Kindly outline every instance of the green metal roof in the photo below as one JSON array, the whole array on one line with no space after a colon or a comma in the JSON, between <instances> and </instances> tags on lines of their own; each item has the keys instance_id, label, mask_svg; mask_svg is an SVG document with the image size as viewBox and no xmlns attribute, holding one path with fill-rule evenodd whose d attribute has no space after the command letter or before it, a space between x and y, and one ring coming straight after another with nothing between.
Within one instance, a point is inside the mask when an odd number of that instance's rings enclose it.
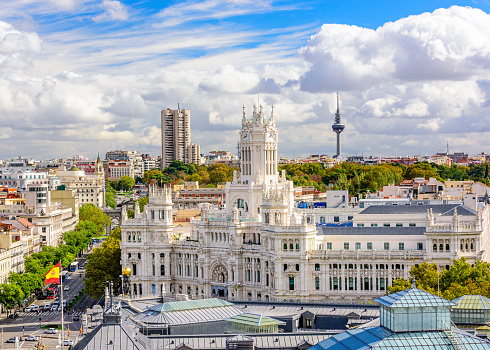
<instances>
[{"instance_id":1,"label":"green metal roof","mask_svg":"<svg viewBox=\"0 0 490 350\"><path fill-rule=\"evenodd\" d=\"M255 314L247 313L239 315L229 318L228 321L235 323L248 325L255 326L261 326L282 325L286 322L281 321L265 316Z\"/></svg>"},{"instance_id":2,"label":"green metal roof","mask_svg":"<svg viewBox=\"0 0 490 350\"><path fill-rule=\"evenodd\" d=\"M452 309L462 309L483 310L490 309L490 299L483 296L477 295L465 295L453 300L456 305Z\"/></svg>"},{"instance_id":3,"label":"green metal roof","mask_svg":"<svg viewBox=\"0 0 490 350\"><path fill-rule=\"evenodd\" d=\"M156 312L170 312L188 310L212 308L228 306L234 305L224 300L218 299L204 299L200 300L192 300L186 301L170 302L159 304L147 309Z\"/></svg>"}]
</instances>

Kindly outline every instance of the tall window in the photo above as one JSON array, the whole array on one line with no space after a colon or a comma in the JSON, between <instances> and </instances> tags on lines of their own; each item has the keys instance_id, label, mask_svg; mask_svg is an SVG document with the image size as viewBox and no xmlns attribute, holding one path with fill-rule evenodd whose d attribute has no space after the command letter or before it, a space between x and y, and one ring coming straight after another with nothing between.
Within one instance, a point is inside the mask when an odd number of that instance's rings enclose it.
<instances>
[{"instance_id":1,"label":"tall window","mask_svg":"<svg viewBox=\"0 0 490 350\"><path fill-rule=\"evenodd\" d=\"M399 242L399 250L404 250L404 242Z\"/></svg>"},{"instance_id":2,"label":"tall window","mask_svg":"<svg viewBox=\"0 0 490 350\"><path fill-rule=\"evenodd\" d=\"M320 279L321 278L317 277L315 279L315 289L318 290L320 289Z\"/></svg>"},{"instance_id":3,"label":"tall window","mask_svg":"<svg viewBox=\"0 0 490 350\"><path fill-rule=\"evenodd\" d=\"M315 265L315 271L320 271L320 265L321 264L317 263Z\"/></svg>"},{"instance_id":4,"label":"tall window","mask_svg":"<svg viewBox=\"0 0 490 350\"><path fill-rule=\"evenodd\" d=\"M355 244L355 248L356 250L360 250L361 248L361 243L360 242L356 242Z\"/></svg>"},{"instance_id":5,"label":"tall window","mask_svg":"<svg viewBox=\"0 0 490 350\"><path fill-rule=\"evenodd\" d=\"M418 242L417 245L417 250L423 250L423 243L422 242Z\"/></svg>"},{"instance_id":6,"label":"tall window","mask_svg":"<svg viewBox=\"0 0 490 350\"><path fill-rule=\"evenodd\" d=\"M165 276L165 265L161 265L160 269L161 271L161 276Z\"/></svg>"},{"instance_id":7,"label":"tall window","mask_svg":"<svg viewBox=\"0 0 490 350\"><path fill-rule=\"evenodd\" d=\"M332 250L332 242L327 242L327 250Z\"/></svg>"},{"instance_id":8,"label":"tall window","mask_svg":"<svg viewBox=\"0 0 490 350\"><path fill-rule=\"evenodd\" d=\"M390 248L389 242L385 242L384 245L384 250L389 250Z\"/></svg>"},{"instance_id":9,"label":"tall window","mask_svg":"<svg viewBox=\"0 0 490 350\"><path fill-rule=\"evenodd\" d=\"M325 223L325 218L326 217L322 216L320 218L320 223Z\"/></svg>"},{"instance_id":10,"label":"tall window","mask_svg":"<svg viewBox=\"0 0 490 350\"><path fill-rule=\"evenodd\" d=\"M334 216L334 222L339 222L340 220L339 216Z\"/></svg>"},{"instance_id":11,"label":"tall window","mask_svg":"<svg viewBox=\"0 0 490 350\"><path fill-rule=\"evenodd\" d=\"M344 242L344 250L349 250L349 243L348 242Z\"/></svg>"},{"instance_id":12,"label":"tall window","mask_svg":"<svg viewBox=\"0 0 490 350\"><path fill-rule=\"evenodd\" d=\"M372 244L372 242L367 242L367 250L372 250L373 249Z\"/></svg>"},{"instance_id":13,"label":"tall window","mask_svg":"<svg viewBox=\"0 0 490 350\"><path fill-rule=\"evenodd\" d=\"M132 266L133 276L136 276L137 274L137 268L136 264L133 264Z\"/></svg>"},{"instance_id":14,"label":"tall window","mask_svg":"<svg viewBox=\"0 0 490 350\"><path fill-rule=\"evenodd\" d=\"M294 277L289 277L289 289L290 291L294 291Z\"/></svg>"}]
</instances>

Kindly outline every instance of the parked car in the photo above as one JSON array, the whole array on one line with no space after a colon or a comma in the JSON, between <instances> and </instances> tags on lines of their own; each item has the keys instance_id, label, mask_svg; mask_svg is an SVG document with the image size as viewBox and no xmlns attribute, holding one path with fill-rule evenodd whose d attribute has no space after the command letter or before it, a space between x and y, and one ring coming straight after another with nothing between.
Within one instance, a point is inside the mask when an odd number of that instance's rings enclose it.
<instances>
[{"instance_id":1,"label":"parked car","mask_svg":"<svg viewBox=\"0 0 490 350\"><path fill-rule=\"evenodd\" d=\"M6 340L6 343L15 343L15 338L8 338L10 339Z\"/></svg>"},{"instance_id":2,"label":"parked car","mask_svg":"<svg viewBox=\"0 0 490 350\"><path fill-rule=\"evenodd\" d=\"M64 288L64 291L69 291L70 289L70 287L68 286L64 286L63 290Z\"/></svg>"},{"instance_id":3,"label":"parked car","mask_svg":"<svg viewBox=\"0 0 490 350\"><path fill-rule=\"evenodd\" d=\"M27 341L38 341L40 339L39 336L33 335L31 335L27 337L24 339Z\"/></svg>"},{"instance_id":4,"label":"parked car","mask_svg":"<svg viewBox=\"0 0 490 350\"><path fill-rule=\"evenodd\" d=\"M44 331L46 332L43 333L50 334L54 334L58 333L58 330L54 328L50 328Z\"/></svg>"},{"instance_id":5,"label":"parked car","mask_svg":"<svg viewBox=\"0 0 490 350\"><path fill-rule=\"evenodd\" d=\"M69 339L65 340L63 342L64 347L65 346L71 346L75 343L71 340Z\"/></svg>"},{"instance_id":6,"label":"parked car","mask_svg":"<svg viewBox=\"0 0 490 350\"><path fill-rule=\"evenodd\" d=\"M31 311L34 311L35 312L39 310L40 309L39 305L34 304L34 305L31 306Z\"/></svg>"},{"instance_id":7,"label":"parked car","mask_svg":"<svg viewBox=\"0 0 490 350\"><path fill-rule=\"evenodd\" d=\"M51 304L50 303L46 303L45 305L44 303L44 309L43 307L44 311L49 311L51 307Z\"/></svg>"}]
</instances>

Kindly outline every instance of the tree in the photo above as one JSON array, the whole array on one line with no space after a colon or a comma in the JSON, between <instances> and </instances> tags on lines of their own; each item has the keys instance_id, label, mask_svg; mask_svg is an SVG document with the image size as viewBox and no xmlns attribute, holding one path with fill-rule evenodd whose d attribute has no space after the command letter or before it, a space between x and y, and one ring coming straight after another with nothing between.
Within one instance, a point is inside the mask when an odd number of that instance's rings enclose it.
<instances>
[{"instance_id":1,"label":"tree","mask_svg":"<svg viewBox=\"0 0 490 350\"><path fill-rule=\"evenodd\" d=\"M388 287L388 290L387 294L395 293L401 291L411 288L411 284L410 281L408 281L402 278L398 278L393 282L391 286Z\"/></svg>"},{"instance_id":2,"label":"tree","mask_svg":"<svg viewBox=\"0 0 490 350\"><path fill-rule=\"evenodd\" d=\"M79 211L79 221L91 221L96 224L98 228L97 232L103 232L105 228L111 224L111 220L107 215L103 213L101 209L92 204L88 204L81 207Z\"/></svg>"},{"instance_id":3,"label":"tree","mask_svg":"<svg viewBox=\"0 0 490 350\"><path fill-rule=\"evenodd\" d=\"M130 191L133 187L135 185L135 181L134 178L127 176L121 176L119 180L119 183L121 190L126 191Z\"/></svg>"},{"instance_id":4,"label":"tree","mask_svg":"<svg viewBox=\"0 0 490 350\"><path fill-rule=\"evenodd\" d=\"M25 296L24 292L22 291L21 287L16 284L0 284L0 304L3 304L7 308L12 308L17 305L21 304Z\"/></svg>"},{"instance_id":5,"label":"tree","mask_svg":"<svg viewBox=\"0 0 490 350\"><path fill-rule=\"evenodd\" d=\"M37 275L32 273L26 273L28 272L22 274L12 273L9 275L8 280L10 284L15 284L19 286L22 290L25 296L28 296L36 290L42 289L44 282L41 275Z\"/></svg>"},{"instance_id":6,"label":"tree","mask_svg":"<svg viewBox=\"0 0 490 350\"><path fill-rule=\"evenodd\" d=\"M91 297L100 297L104 291L106 281L113 281L116 291L120 283L120 276L122 269L120 264L121 256L120 242L121 240L121 231L119 226L112 231L107 240L103 242L102 247L94 249L93 253L89 257L88 262L86 267L85 290Z\"/></svg>"},{"instance_id":7,"label":"tree","mask_svg":"<svg viewBox=\"0 0 490 350\"><path fill-rule=\"evenodd\" d=\"M422 163L417 163L408 167L407 168L404 173L404 178L407 179L413 179L417 177L420 177L428 179L432 177L433 178L441 179L440 178L438 174L430 164L426 162L420 162Z\"/></svg>"},{"instance_id":8,"label":"tree","mask_svg":"<svg viewBox=\"0 0 490 350\"><path fill-rule=\"evenodd\" d=\"M137 202L139 206L140 212L143 212L144 208L144 206L148 204L149 198L148 196L144 196L146 197L142 197L138 198Z\"/></svg>"}]
</instances>

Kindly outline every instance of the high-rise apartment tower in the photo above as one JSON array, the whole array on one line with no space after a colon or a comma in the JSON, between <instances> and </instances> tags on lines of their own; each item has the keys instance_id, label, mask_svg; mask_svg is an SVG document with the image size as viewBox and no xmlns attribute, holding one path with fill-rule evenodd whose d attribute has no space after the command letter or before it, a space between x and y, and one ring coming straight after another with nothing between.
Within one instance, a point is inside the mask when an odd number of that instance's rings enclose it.
<instances>
[{"instance_id":1,"label":"high-rise apartment tower","mask_svg":"<svg viewBox=\"0 0 490 350\"><path fill-rule=\"evenodd\" d=\"M161 125L162 147L162 168L166 168L173 160L179 160L185 163L199 163L200 157L199 153L200 149L198 145L191 143L190 114L190 110L186 109L182 109L172 110L169 108L161 111Z\"/></svg>"},{"instance_id":2,"label":"high-rise apartment tower","mask_svg":"<svg viewBox=\"0 0 490 350\"><path fill-rule=\"evenodd\" d=\"M165 168L174 160L179 160L183 162L187 162L187 149L190 143L190 110L186 109L182 109L172 110L169 108L161 111L161 124L162 146L162 167Z\"/></svg>"}]
</instances>

